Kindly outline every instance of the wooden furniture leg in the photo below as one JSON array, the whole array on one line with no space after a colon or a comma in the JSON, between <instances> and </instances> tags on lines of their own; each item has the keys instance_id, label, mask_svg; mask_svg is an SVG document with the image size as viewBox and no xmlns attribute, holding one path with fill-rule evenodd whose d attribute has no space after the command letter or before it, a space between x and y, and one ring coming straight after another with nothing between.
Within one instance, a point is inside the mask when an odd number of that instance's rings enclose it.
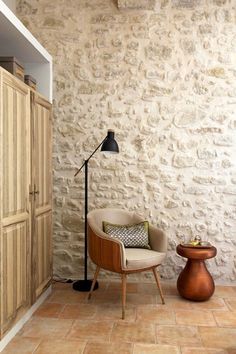
<instances>
[{"instance_id":1,"label":"wooden furniture leg","mask_svg":"<svg viewBox=\"0 0 236 354\"><path fill-rule=\"evenodd\" d=\"M87 299L90 300L95 284L97 280L98 275L100 270L100 268L98 265L95 271L94 278L92 283L91 288L89 292L88 297Z\"/></svg>"},{"instance_id":2,"label":"wooden furniture leg","mask_svg":"<svg viewBox=\"0 0 236 354\"><path fill-rule=\"evenodd\" d=\"M157 284L158 289L159 289L160 296L162 301L162 304L165 304L164 297L161 286L158 272L156 268L152 268L153 273Z\"/></svg>"},{"instance_id":3,"label":"wooden furniture leg","mask_svg":"<svg viewBox=\"0 0 236 354\"><path fill-rule=\"evenodd\" d=\"M126 297L126 274L122 274L122 319L125 319L125 313Z\"/></svg>"}]
</instances>

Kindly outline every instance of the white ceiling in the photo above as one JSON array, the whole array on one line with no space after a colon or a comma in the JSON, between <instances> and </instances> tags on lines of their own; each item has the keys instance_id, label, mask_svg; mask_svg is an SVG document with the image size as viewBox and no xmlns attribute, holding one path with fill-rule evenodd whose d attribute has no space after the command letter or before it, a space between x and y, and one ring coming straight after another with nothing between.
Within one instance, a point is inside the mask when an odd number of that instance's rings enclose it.
<instances>
[{"instance_id":1,"label":"white ceiling","mask_svg":"<svg viewBox=\"0 0 236 354\"><path fill-rule=\"evenodd\" d=\"M11 10L12 11L15 13L16 9L16 0L3 0L3 1Z\"/></svg>"}]
</instances>

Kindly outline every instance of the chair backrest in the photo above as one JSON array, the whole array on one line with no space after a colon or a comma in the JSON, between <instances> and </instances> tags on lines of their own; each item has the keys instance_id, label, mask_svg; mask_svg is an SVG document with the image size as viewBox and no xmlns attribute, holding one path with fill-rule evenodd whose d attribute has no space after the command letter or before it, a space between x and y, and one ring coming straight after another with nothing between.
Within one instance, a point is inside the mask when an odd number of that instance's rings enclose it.
<instances>
[{"instance_id":1,"label":"chair backrest","mask_svg":"<svg viewBox=\"0 0 236 354\"><path fill-rule=\"evenodd\" d=\"M95 223L97 227L101 230L103 229L102 222L105 221L115 224L117 224L122 225L135 223L143 220L145 220L133 212L131 212L121 209L103 208L105 209L97 209L92 211L88 213L88 221L90 221L94 224Z\"/></svg>"}]
</instances>

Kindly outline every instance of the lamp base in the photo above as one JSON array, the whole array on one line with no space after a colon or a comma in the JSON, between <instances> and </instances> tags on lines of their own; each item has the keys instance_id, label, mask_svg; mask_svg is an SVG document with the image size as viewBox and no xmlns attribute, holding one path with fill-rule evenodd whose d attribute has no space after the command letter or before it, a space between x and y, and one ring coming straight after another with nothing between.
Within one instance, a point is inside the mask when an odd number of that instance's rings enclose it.
<instances>
[{"instance_id":1,"label":"lamp base","mask_svg":"<svg viewBox=\"0 0 236 354\"><path fill-rule=\"evenodd\" d=\"M90 291L92 283L92 280L79 280L75 282L74 282L72 286L74 290L83 292L87 292ZM93 290L99 289L98 288L98 282L96 281L95 285Z\"/></svg>"}]
</instances>

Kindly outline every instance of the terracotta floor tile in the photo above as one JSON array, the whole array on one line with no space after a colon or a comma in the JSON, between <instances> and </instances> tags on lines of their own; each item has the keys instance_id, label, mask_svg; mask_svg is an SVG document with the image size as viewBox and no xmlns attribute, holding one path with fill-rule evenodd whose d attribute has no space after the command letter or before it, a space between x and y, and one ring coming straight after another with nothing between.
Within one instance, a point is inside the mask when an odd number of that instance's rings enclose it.
<instances>
[{"instance_id":1,"label":"terracotta floor tile","mask_svg":"<svg viewBox=\"0 0 236 354\"><path fill-rule=\"evenodd\" d=\"M72 289L70 291L66 290L55 290L47 300L47 302L62 303L60 304L71 303L78 303L84 301L86 301L87 297L87 293L76 291Z\"/></svg>"},{"instance_id":2,"label":"terracotta floor tile","mask_svg":"<svg viewBox=\"0 0 236 354\"><path fill-rule=\"evenodd\" d=\"M176 309L184 309L188 310L192 309L193 303L194 302L181 298L183 297L177 296L166 296L165 299L165 305L167 308L175 310Z\"/></svg>"},{"instance_id":3,"label":"terracotta floor tile","mask_svg":"<svg viewBox=\"0 0 236 354\"><path fill-rule=\"evenodd\" d=\"M164 294L164 295L169 296L178 296L179 294L177 289L176 282L164 282L162 283L162 287Z\"/></svg>"},{"instance_id":4,"label":"terracotta floor tile","mask_svg":"<svg viewBox=\"0 0 236 354\"><path fill-rule=\"evenodd\" d=\"M155 343L155 328L154 324L140 323L132 323L124 321L121 321L114 324L111 335L111 342L115 341L136 342L151 343Z\"/></svg>"},{"instance_id":5,"label":"terracotta floor tile","mask_svg":"<svg viewBox=\"0 0 236 354\"><path fill-rule=\"evenodd\" d=\"M36 354L82 354L86 344L86 341L81 341L65 340L56 339L54 340L43 340L40 344L36 351L33 353Z\"/></svg>"},{"instance_id":6,"label":"terracotta floor tile","mask_svg":"<svg viewBox=\"0 0 236 354\"><path fill-rule=\"evenodd\" d=\"M156 333L157 343L161 344L182 345L190 345L201 346L201 341L199 336L198 329L197 327L189 326L172 326L168 325L166 326L157 325L156 328Z\"/></svg>"},{"instance_id":7,"label":"terracotta floor tile","mask_svg":"<svg viewBox=\"0 0 236 354\"><path fill-rule=\"evenodd\" d=\"M219 297L226 298L236 297L236 286L227 286L217 285L215 289L214 295Z\"/></svg>"},{"instance_id":8,"label":"terracotta floor tile","mask_svg":"<svg viewBox=\"0 0 236 354\"><path fill-rule=\"evenodd\" d=\"M205 354L228 354L228 353L225 349L215 348L207 348L209 349L202 347L184 347L186 348L181 347L181 353L184 354L200 354L198 353Z\"/></svg>"},{"instance_id":9,"label":"terracotta floor tile","mask_svg":"<svg viewBox=\"0 0 236 354\"><path fill-rule=\"evenodd\" d=\"M233 348L228 348L227 350L227 354L236 354L236 348L235 347Z\"/></svg>"},{"instance_id":10,"label":"terracotta floor tile","mask_svg":"<svg viewBox=\"0 0 236 354\"><path fill-rule=\"evenodd\" d=\"M33 317L33 318L26 323L20 332L21 335L27 337L36 337L34 338L40 337L45 338L52 337L56 337L60 338L65 337L71 328L73 323L73 320L64 319L50 318Z\"/></svg>"},{"instance_id":11,"label":"terracotta floor tile","mask_svg":"<svg viewBox=\"0 0 236 354\"><path fill-rule=\"evenodd\" d=\"M119 320L121 320L122 312L122 307L121 303L118 305L114 305L106 304L108 305L101 304L97 306L97 311L95 316L95 320L109 320L109 319L114 321ZM136 319L136 307L129 305L127 306L126 307L126 312L125 317L126 321L135 321Z\"/></svg>"},{"instance_id":12,"label":"terracotta floor tile","mask_svg":"<svg viewBox=\"0 0 236 354\"><path fill-rule=\"evenodd\" d=\"M208 327L199 327L199 331L203 346L212 348L210 347L223 348L229 350L229 349L234 350L232 349L236 350L236 329L228 328L220 328L214 327L216 328Z\"/></svg>"},{"instance_id":13,"label":"terracotta floor tile","mask_svg":"<svg viewBox=\"0 0 236 354\"><path fill-rule=\"evenodd\" d=\"M102 292L98 290L98 291L96 290L92 295L91 300L90 298L89 302L96 303L115 303L119 303L121 300L121 293L117 291L112 291Z\"/></svg>"},{"instance_id":14,"label":"terracotta floor tile","mask_svg":"<svg viewBox=\"0 0 236 354\"><path fill-rule=\"evenodd\" d=\"M190 310L177 310L175 311L176 317L176 322L178 325L207 326L216 326L216 322L214 319L213 315L210 311Z\"/></svg>"},{"instance_id":15,"label":"terracotta floor tile","mask_svg":"<svg viewBox=\"0 0 236 354\"><path fill-rule=\"evenodd\" d=\"M113 281L108 283L107 290L108 292L113 291L117 291L117 292L121 291L121 280L119 281ZM128 286L128 281L127 284Z\"/></svg>"},{"instance_id":16,"label":"terracotta floor tile","mask_svg":"<svg viewBox=\"0 0 236 354\"><path fill-rule=\"evenodd\" d=\"M77 321L79 320L75 321L68 335L67 334L67 339L90 339L102 341L109 341L110 336L113 325L113 321L105 321L85 320Z\"/></svg>"},{"instance_id":17,"label":"terracotta floor tile","mask_svg":"<svg viewBox=\"0 0 236 354\"><path fill-rule=\"evenodd\" d=\"M133 354L179 354L180 352L180 351L177 346L166 345L154 344L136 344L135 342L134 347L134 349Z\"/></svg>"},{"instance_id":18,"label":"terracotta floor tile","mask_svg":"<svg viewBox=\"0 0 236 354\"><path fill-rule=\"evenodd\" d=\"M2 354L32 354L37 347L38 347L40 343L40 339L36 338L27 338L17 335L5 348L2 352Z\"/></svg>"},{"instance_id":19,"label":"terracotta floor tile","mask_svg":"<svg viewBox=\"0 0 236 354\"><path fill-rule=\"evenodd\" d=\"M236 329L236 311L214 311L213 313L217 323L220 327L235 327ZM236 338L235 341L236 343Z\"/></svg>"},{"instance_id":20,"label":"terracotta floor tile","mask_svg":"<svg viewBox=\"0 0 236 354\"><path fill-rule=\"evenodd\" d=\"M152 295L145 294L141 294L137 293L138 294L127 294L126 298L127 304L138 305L147 304L156 304L156 296Z\"/></svg>"},{"instance_id":21,"label":"terracotta floor tile","mask_svg":"<svg viewBox=\"0 0 236 354\"><path fill-rule=\"evenodd\" d=\"M122 288L121 281L119 282L112 282L108 285L107 292L116 290L117 292L121 292L121 286ZM127 280L127 293L137 293L138 291L138 283L132 282L128 282Z\"/></svg>"},{"instance_id":22,"label":"terracotta floor tile","mask_svg":"<svg viewBox=\"0 0 236 354\"><path fill-rule=\"evenodd\" d=\"M60 313L63 309L65 305L64 304L50 303L43 303L34 314L34 316L45 317L52 317L56 318L58 317Z\"/></svg>"},{"instance_id":23,"label":"terracotta floor tile","mask_svg":"<svg viewBox=\"0 0 236 354\"><path fill-rule=\"evenodd\" d=\"M225 303L223 299L218 297L212 296L209 300L205 301L196 302L192 302L192 308L195 310L227 310L226 304Z\"/></svg>"},{"instance_id":24,"label":"terracotta floor tile","mask_svg":"<svg viewBox=\"0 0 236 354\"><path fill-rule=\"evenodd\" d=\"M131 283L133 282L128 282L127 285L127 293L137 293L138 291L138 283L133 283L135 282Z\"/></svg>"},{"instance_id":25,"label":"terracotta floor tile","mask_svg":"<svg viewBox=\"0 0 236 354\"><path fill-rule=\"evenodd\" d=\"M85 319L90 319L94 318L97 310L97 306L91 303L87 304L86 303L82 303L80 304L68 304L64 305L64 307L59 316L59 318L70 319L78 319L76 320Z\"/></svg>"},{"instance_id":26,"label":"terracotta floor tile","mask_svg":"<svg viewBox=\"0 0 236 354\"><path fill-rule=\"evenodd\" d=\"M234 311L235 310L236 312L236 299L224 299L227 306L230 310Z\"/></svg>"},{"instance_id":27,"label":"terracotta floor tile","mask_svg":"<svg viewBox=\"0 0 236 354\"><path fill-rule=\"evenodd\" d=\"M175 322L175 316L173 311L168 310L168 308L164 305L165 306L157 305L158 306L152 305L150 305L145 306L137 306L137 321L141 322L142 321L149 321L156 324L174 324Z\"/></svg>"},{"instance_id":28,"label":"terracotta floor tile","mask_svg":"<svg viewBox=\"0 0 236 354\"><path fill-rule=\"evenodd\" d=\"M108 287L110 283L109 281L103 280L98 280L98 284L99 286L98 290L101 291L107 291ZM89 278L91 279L94 277Z\"/></svg>"},{"instance_id":29,"label":"terracotta floor tile","mask_svg":"<svg viewBox=\"0 0 236 354\"><path fill-rule=\"evenodd\" d=\"M133 344L129 343L118 342L114 343L101 342L89 341L86 346L83 354L132 354L133 352Z\"/></svg>"},{"instance_id":30,"label":"terracotta floor tile","mask_svg":"<svg viewBox=\"0 0 236 354\"><path fill-rule=\"evenodd\" d=\"M144 283L142 282L138 284L138 291L140 294L155 295L159 295L159 291L156 284L154 280L153 279L153 283ZM165 296L165 293L164 294Z\"/></svg>"}]
</instances>

